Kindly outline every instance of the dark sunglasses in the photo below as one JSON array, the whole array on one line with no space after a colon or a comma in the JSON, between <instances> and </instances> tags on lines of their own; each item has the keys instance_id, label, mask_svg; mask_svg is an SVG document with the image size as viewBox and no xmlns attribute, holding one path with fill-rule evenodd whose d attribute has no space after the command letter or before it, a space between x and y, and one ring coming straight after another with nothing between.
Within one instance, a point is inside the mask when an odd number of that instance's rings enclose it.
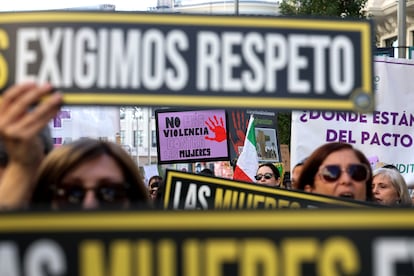
<instances>
[{"instance_id":1,"label":"dark sunglasses","mask_svg":"<svg viewBox=\"0 0 414 276\"><path fill-rule=\"evenodd\" d=\"M113 184L109 185L105 184L91 189L87 189L80 185L70 185L58 187L53 189L54 193L54 197L61 203L73 205L81 205L83 202L85 197L88 190L93 190L96 198L102 204L111 204L120 203L128 199L128 185L124 184Z\"/></svg>"},{"instance_id":2,"label":"dark sunglasses","mask_svg":"<svg viewBox=\"0 0 414 276\"><path fill-rule=\"evenodd\" d=\"M346 172L353 180L358 181L366 181L369 177L369 170L367 166L363 164L350 164L347 168L343 169L338 165L329 165L325 166L320 169L319 173L323 180L327 182L333 182L339 179L342 173L342 172Z\"/></svg>"},{"instance_id":3,"label":"dark sunglasses","mask_svg":"<svg viewBox=\"0 0 414 276\"><path fill-rule=\"evenodd\" d=\"M271 173L266 173L264 174L259 174L255 176L255 178L257 181L262 179L263 177L268 180L269 178L270 180L273 176L273 174Z\"/></svg>"}]
</instances>

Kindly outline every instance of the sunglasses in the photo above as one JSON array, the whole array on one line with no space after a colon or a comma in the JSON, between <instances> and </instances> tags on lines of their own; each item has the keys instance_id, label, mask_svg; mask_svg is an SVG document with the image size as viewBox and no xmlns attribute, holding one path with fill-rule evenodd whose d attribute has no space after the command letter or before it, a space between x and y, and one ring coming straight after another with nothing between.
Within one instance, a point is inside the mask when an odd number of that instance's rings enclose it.
<instances>
[{"instance_id":1,"label":"sunglasses","mask_svg":"<svg viewBox=\"0 0 414 276\"><path fill-rule=\"evenodd\" d=\"M124 184L104 184L94 188L86 188L81 185L70 185L58 187L53 190L55 198L61 203L72 205L82 205L85 198L86 194L89 190L93 191L96 198L100 204L112 204L124 202L126 200L128 200L128 186Z\"/></svg>"},{"instance_id":2,"label":"sunglasses","mask_svg":"<svg viewBox=\"0 0 414 276\"><path fill-rule=\"evenodd\" d=\"M268 180L269 178L270 180L273 176L273 174L271 173L266 173L264 174L259 174L255 176L255 178L257 181L262 179L263 177Z\"/></svg>"},{"instance_id":3,"label":"sunglasses","mask_svg":"<svg viewBox=\"0 0 414 276\"><path fill-rule=\"evenodd\" d=\"M342 172L346 172L354 181L366 181L369 177L369 170L367 166L363 164L350 164L344 169L340 168L342 167L338 165L329 165L325 166L320 169L319 174L324 181L329 182L333 182L339 179L342 174Z\"/></svg>"}]
</instances>

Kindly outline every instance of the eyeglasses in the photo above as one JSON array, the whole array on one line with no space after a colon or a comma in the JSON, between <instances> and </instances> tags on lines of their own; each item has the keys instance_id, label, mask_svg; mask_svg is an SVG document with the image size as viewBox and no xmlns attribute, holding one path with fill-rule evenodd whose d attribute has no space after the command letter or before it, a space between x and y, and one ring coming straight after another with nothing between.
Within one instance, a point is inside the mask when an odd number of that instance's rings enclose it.
<instances>
[{"instance_id":1,"label":"eyeglasses","mask_svg":"<svg viewBox=\"0 0 414 276\"><path fill-rule=\"evenodd\" d=\"M97 187L93 188L86 188L79 184L75 185L63 185L54 189L53 190L55 198L61 203L64 203L74 205L81 205L83 202L87 192L89 190L93 191L98 201L102 204L113 204L122 202L128 199L128 185L124 184L103 184Z\"/></svg>"},{"instance_id":2,"label":"eyeglasses","mask_svg":"<svg viewBox=\"0 0 414 276\"><path fill-rule=\"evenodd\" d=\"M350 164L344 169L340 167L342 166L336 165L329 165L322 167L319 171L321 178L327 182L333 182L339 179L342 173L342 172L346 172L353 180L358 181L366 181L369 177L369 171L368 167L364 164Z\"/></svg>"},{"instance_id":3,"label":"eyeglasses","mask_svg":"<svg viewBox=\"0 0 414 276\"><path fill-rule=\"evenodd\" d=\"M273 176L273 174L271 173L266 173L264 174L259 174L255 176L255 179L258 181L262 179L263 177L268 180L269 178L270 180Z\"/></svg>"}]
</instances>

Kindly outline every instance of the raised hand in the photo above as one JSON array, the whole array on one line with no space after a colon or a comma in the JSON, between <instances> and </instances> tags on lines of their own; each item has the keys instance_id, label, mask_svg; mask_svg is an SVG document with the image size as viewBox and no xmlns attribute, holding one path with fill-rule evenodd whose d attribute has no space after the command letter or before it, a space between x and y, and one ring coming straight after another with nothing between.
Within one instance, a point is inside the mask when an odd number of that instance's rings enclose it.
<instances>
[{"instance_id":1,"label":"raised hand","mask_svg":"<svg viewBox=\"0 0 414 276\"><path fill-rule=\"evenodd\" d=\"M214 132L215 136L213 137L205 136L205 139L214 141L221 142L227 139L226 132L226 128L225 130L223 120L224 119L220 118L220 122L214 114L214 122L210 117L207 122L206 120L205 123L210 130L210 131Z\"/></svg>"},{"instance_id":2,"label":"raised hand","mask_svg":"<svg viewBox=\"0 0 414 276\"><path fill-rule=\"evenodd\" d=\"M53 88L48 84L40 86L33 83L24 83L9 88L2 96L0 104L0 136L6 147L10 161L16 161L22 163L33 162L38 164L39 160L35 160L40 150L41 144L37 135L57 113L62 102L62 96L59 92L48 97L44 97L50 94Z\"/></svg>"},{"instance_id":3,"label":"raised hand","mask_svg":"<svg viewBox=\"0 0 414 276\"><path fill-rule=\"evenodd\" d=\"M26 83L16 85L6 90L0 99L0 137L5 146L9 159L9 161L0 180L0 208L20 208L29 205L30 200L34 186L34 179L37 171L45 152L44 143L42 143L39 133L57 113L62 103L62 95L59 93L51 93L53 89L49 84L39 86L33 83Z\"/></svg>"}]
</instances>

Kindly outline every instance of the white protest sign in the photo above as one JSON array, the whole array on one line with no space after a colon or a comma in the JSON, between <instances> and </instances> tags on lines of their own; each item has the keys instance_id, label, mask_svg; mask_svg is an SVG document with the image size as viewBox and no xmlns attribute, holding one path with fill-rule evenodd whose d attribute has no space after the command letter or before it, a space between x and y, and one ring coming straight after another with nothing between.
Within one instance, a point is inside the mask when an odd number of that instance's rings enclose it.
<instances>
[{"instance_id":1,"label":"white protest sign","mask_svg":"<svg viewBox=\"0 0 414 276\"><path fill-rule=\"evenodd\" d=\"M414 75L414 61L410 60L385 57L376 57L374 65L374 75L376 105L375 112L368 114L349 113L343 112L305 111L292 113L291 160L292 166L309 155L315 149L322 144L335 141L346 142L361 150L373 163L378 162L395 165L400 171L409 185L414 185L414 131L412 127L414 123L414 82L410 80Z\"/></svg>"},{"instance_id":2,"label":"white protest sign","mask_svg":"<svg viewBox=\"0 0 414 276\"><path fill-rule=\"evenodd\" d=\"M99 138L105 140L115 141L116 133L120 133L119 108L115 107L99 106L63 106L57 116L50 122L50 126L55 145L61 145L83 137Z\"/></svg>"}]
</instances>

